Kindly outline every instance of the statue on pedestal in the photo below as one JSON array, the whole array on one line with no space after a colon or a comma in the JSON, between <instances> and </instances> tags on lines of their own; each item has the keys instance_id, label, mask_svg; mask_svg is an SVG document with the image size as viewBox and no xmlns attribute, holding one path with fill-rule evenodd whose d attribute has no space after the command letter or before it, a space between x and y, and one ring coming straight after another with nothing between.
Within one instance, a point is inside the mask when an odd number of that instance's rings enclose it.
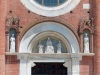
<instances>
[{"instance_id":1,"label":"statue on pedestal","mask_svg":"<svg viewBox=\"0 0 100 75\"><path fill-rule=\"evenodd\" d=\"M57 46L57 53L61 53L61 43L60 40Z\"/></svg>"},{"instance_id":2,"label":"statue on pedestal","mask_svg":"<svg viewBox=\"0 0 100 75\"><path fill-rule=\"evenodd\" d=\"M84 42L84 53L90 53L89 48L89 39L87 35L89 34L85 33Z\"/></svg>"},{"instance_id":3,"label":"statue on pedestal","mask_svg":"<svg viewBox=\"0 0 100 75\"><path fill-rule=\"evenodd\" d=\"M42 46L41 42L39 42L38 49L39 49L39 53L43 53L43 44Z\"/></svg>"},{"instance_id":4,"label":"statue on pedestal","mask_svg":"<svg viewBox=\"0 0 100 75\"><path fill-rule=\"evenodd\" d=\"M54 53L54 47L52 46L52 42L50 38L51 37L48 37L46 45L45 53Z\"/></svg>"},{"instance_id":5,"label":"statue on pedestal","mask_svg":"<svg viewBox=\"0 0 100 75\"><path fill-rule=\"evenodd\" d=\"M15 38L13 33L10 39L10 52L15 52Z\"/></svg>"}]
</instances>

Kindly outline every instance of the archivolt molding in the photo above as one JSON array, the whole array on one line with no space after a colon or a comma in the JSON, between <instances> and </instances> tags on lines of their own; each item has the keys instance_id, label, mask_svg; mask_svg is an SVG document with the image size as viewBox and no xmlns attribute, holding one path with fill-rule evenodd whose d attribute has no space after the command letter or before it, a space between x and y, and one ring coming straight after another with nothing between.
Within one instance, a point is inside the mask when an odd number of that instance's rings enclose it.
<instances>
[{"instance_id":1,"label":"archivolt molding","mask_svg":"<svg viewBox=\"0 0 100 75\"><path fill-rule=\"evenodd\" d=\"M40 5L34 1L32 0L20 0L23 5L28 9L37 14L45 16L52 17L59 16L67 13L74 9L79 3L81 0L68 0L61 5L60 6L52 7L48 7ZM40 14L40 12L41 12L41 13Z\"/></svg>"},{"instance_id":2,"label":"archivolt molding","mask_svg":"<svg viewBox=\"0 0 100 75\"><path fill-rule=\"evenodd\" d=\"M71 30L73 32L79 42L79 37L77 33L77 29L74 27L73 26L73 25L64 19L58 17L54 18L55 17L48 17L50 18L42 17L44 18L36 19L32 22L25 26L20 32L20 40L21 40L25 33L32 27L40 23L45 22L54 22L59 23L65 26Z\"/></svg>"},{"instance_id":3,"label":"archivolt molding","mask_svg":"<svg viewBox=\"0 0 100 75\"><path fill-rule=\"evenodd\" d=\"M66 36L66 40L67 38L71 46L72 52L72 53L76 53L80 52L79 42L78 41L74 33L67 27L66 27L60 23L54 22L50 21L52 22L48 21L50 22L47 21L45 22L43 22L36 25L32 27L26 32L21 40L20 47L20 52L27 52L31 53L28 48L29 44L32 39L33 38L38 34L42 32L52 31L62 34L65 38Z\"/></svg>"},{"instance_id":4,"label":"archivolt molding","mask_svg":"<svg viewBox=\"0 0 100 75\"><path fill-rule=\"evenodd\" d=\"M29 51L31 49L32 52L32 46L35 45L36 41L37 42L42 38L50 36L51 38L51 36L56 38L62 41L66 47L67 50L68 48L68 53L72 53L71 50L71 45L70 45L68 40L62 35L61 34L56 32L49 31L47 32L43 32L36 35L37 36L33 38L31 42L30 40L29 49L28 47Z\"/></svg>"}]
</instances>

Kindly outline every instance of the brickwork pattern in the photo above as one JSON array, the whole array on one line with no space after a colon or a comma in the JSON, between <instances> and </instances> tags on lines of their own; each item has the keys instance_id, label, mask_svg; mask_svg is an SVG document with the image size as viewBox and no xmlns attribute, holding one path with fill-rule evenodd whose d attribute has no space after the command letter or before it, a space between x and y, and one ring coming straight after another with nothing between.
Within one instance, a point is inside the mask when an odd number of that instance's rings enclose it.
<instances>
[{"instance_id":1,"label":"brickwork pattern","mask_svg":"<svg viewBox=\"0 0 100 75\"><path fill-rule=\"evenodd\" d=\"M100 47L100 41L99 43L100 39L100 0L81 0L81 1L76 8L71 11L71 12L61 16L59 16L56 18L55 19L59 18L63 19L68 22L72 24L70 25L74 25L73 26L77 31L78 34L78 29L79 21L84 18L87 19L91 18L92 16L94 19L95 31L94 38L95 42L94 43L94 47L95 57L83 57L83 59L80 63L80 75L99 75L100 73L100 49L99 51ZM26 31L26 29L27 25L28 25L33 22L33 23L37 20L39 20L45 18L49 18L47 17L38 15L30 11L24 7L20 1L21 0L0 0L0 75L19 75L19 62L17 61L15 61L12 59L16 59L12 57L7 57L6 59L5 54L6 49L5 42L6 44L5 37L6 39L5 32L5 21L6 17L11 16L15 16L19 18L20 20L20 26L24 27L19 30L22 31ZM89 3L91 4L91 8L90 10L84 9L83 8L83 4L85 3ZM11 63L7 63L7 59L9 59L13 60L15 62ZM21 40L20 38L19 42Z\"/></svg>"}]
</instances>

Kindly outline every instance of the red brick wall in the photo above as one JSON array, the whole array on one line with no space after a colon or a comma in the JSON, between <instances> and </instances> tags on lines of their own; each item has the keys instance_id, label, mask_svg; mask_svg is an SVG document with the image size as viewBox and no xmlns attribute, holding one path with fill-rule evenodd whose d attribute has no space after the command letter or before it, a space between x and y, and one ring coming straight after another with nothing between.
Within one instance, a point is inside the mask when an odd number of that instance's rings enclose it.
<instances>
[{"instance_id":1,"label":"red brick wall","mask_svg":"<svg viewBox=\"0 0 100 75\"><path fill-rule=\"evenodd\" d=\"M94 49L95 55L94 59L95 69L95 75L100 75L100 0L93 0L94 2L94 6L93 10L94 8L93 12L94 20L95 29L94 40L95 40L94 43Z\"/></svg>"},{"instance_id":2,"label":"red brick wall","mask_svg":"<svg viewBox=\"0 0 100 75\"><path fill-rule=\"evenodd\" d=\"M23 28L19 30L23 30L29 23L34 22L35 22L35 20L41 19L45 16L41 16L36 14L32 12L28 13L29 10L24 7L20 1L21 0L0 0L0 75L19 75L19 67L18 63L6 63L6 66L5 63L5 54L4 56L5 48L5 17L10 16L16 16L20 18L20 25L24 27ZM73 11L72 9L72 13L68 13L64 15L58 17L60 17L60 18L65 20L69 22L73 25L74 28L78 30L78 27L80 19L84 18L89 19L87 18L92 17L92 13L93 15L94 17L95 33L95 38L97 38L93 40L95 40L94 44L96 56L95 57L95 73L96 71L95 75L99 75L100 61L99 59L100 55L99 56L100 52L99 50L100 45L99 41L100 41L99 37L100 35L99 36L100 31L99 27L100 21L100 0L93 0L94 1L93 4L94 4L93 8L90 8L93 9L94 13L91 12L93 11L91 9L90 11L90 13L87 13L89 10L83 9L83 3L88 3L92 4L92 0L82 0L81 1L78 5ZM93 57L83 57L83 59L80 63L81 67L80 65L81 75L92 75L94 74L90 72L94 72L93 59ZM82 73L85 72L86 74ZM46 18L48 18L47 16Z\"/></svg>"},{"instance_id":3,"label":"red brick wall","mask_svg":"<svg viewBox=\"0 0 100 75\"><path fill-rule=\"evenodd\" d=\"M6 64L6 74L4 75L19 75L19 63L10 63Z\"/></svg>"},{"instance_id":4,"label":"red brick wall","mask_svg":"<svg viewBox=\"0 0 100 75\"><path fill-rule=\"evenodd\" d=\"M6 0L0 0L0 75L5 75L5 53L4 55L5 51L5 23L6 9L7 9L6 6Z\"/></svg>"},{"instance_id":5,"label":"red brick wall","mask_svg":"<svg viewBox=\"0 0 100 75\"><path fill-rule=\"evenodd\" d=\"M82 58L82 60L80 64L80 70L81 68L80 73L82 75L94 75L94 71L93 67L94 69L93 57L89 57L85 56Z\"/></svg>"},{"instance_id":6,"label":"red brick wall","mask_svg":"<svg viewBox=\"0 0 100 75\"><path fill-rule=\"evenodd\" d=\"M7 15L11 15L18 16L21 20L20 26L21 24L24 28L26 24L27 25L32 22L36 19L41 19L39 18L43 16L40 16L36 14L35 14L32 12L28 13L28 9L25 8L27 7L24 7L20 1L21 0L16 0L12 1L8 0L8 1L7 5L8 3L7 7L8 5L8 10ZM83 3L89 3L89 1L87 0L83 0L85 1L81 0L80 4L73 10L72 9L73 13L68 13L64 15L58 17L62 17L61 18L66 20L67 21L68 21L73 24L74 27L77 28L78 28L79 20L82 18L88 18L89 16L90 15L86 12L89 10L83 10ZM9 13L9 11L12 11L12 13Z\"/></svg>"}]
</instances>

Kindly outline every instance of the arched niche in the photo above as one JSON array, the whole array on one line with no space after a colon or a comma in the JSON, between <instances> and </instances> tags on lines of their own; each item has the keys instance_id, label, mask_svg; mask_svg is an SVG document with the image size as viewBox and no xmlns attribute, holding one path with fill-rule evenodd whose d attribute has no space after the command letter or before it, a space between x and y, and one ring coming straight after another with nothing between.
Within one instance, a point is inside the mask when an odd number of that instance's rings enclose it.
<instances>
[{"instance_id":1,"label":"arched niche","mask_svg":"<svg viewBox=\"0 0 100 75\"><path fill-rule=\"evenodd\" d=\"M53 22L44 22L40 23L34 26L27 31L24 35L21 41L20 46L19 52L22 53L31 53L31 49L29 47L30 43L32 40L33 39L39 34L45 32L51 31L57 33L58 33L64 37L67 41L67 43L68 41L70 46L71 50L70 48L71 51L69 52L74 53L78 53L80 49L79 48L79 44L77 39L73 32L68 28L63 25L59 23ZM40 37L42 37L41 35Z\"/></svg>"},{"instance_id":2,"label":"arched niche","mask_svg":"<svg viewBox=\"0 0 100 75\"><path fill-rule=\"evenodd\" d=\"M16 29L12 28L9 30L9 37L10 39L13 33L14 35L15 39L17 37L17 33Z\"/></svg>"},{"instance_id":3,"label":"arched niche","mask_svg":"<svg viewBox=\"0 0 100 75\"><path fill-rule=\"evenodd\" d=\"M92 47L91 48L92 44L91 36L92 38L90 30L86 29L84 29L83 32L83 49L84 53L91 53L92 51L91 49ZM87 35L88 41L87 39L88 43L88 51L85 50L85 48L86 48L84 44L86 43L84 41L86 40L84 39Z\"/></svg>"},{"instance_id":4,"label":"arched niche","mask_svg":"<svg viewBox=\"0 0 100 75\"><path fill-rule=\"evenodd\" d=\"M88 45L89 49L87 53L93 53L94 52L93 49L93 39L94 29L93 18L89 19L90 20L86 19L82 19L80 22L79 27L79 31L80 41L81 51L83 54L85 50L84 49L84 44L85 46L84 40L83 40L85 35L83 34L87 34L87 36L89 40L89 47Z\"/></svg>"},{"instance_id":5,"label":"arched niche","mask_svg":"<svg viewBox=\"0 0 100 75\"><path fill-rule=\"evenodd\" d=\"M9 48L10 52L16 52L16 44L17 46L16 40L17 42L16 38L17 40L17 32L15 28L10 28L9 33ZM15 37L15 48L14 46L15 49L13 50L11 50L11 39L12 35L14 39Z\"/></svg>"},{"instance_id":6,"label":"arched niche","mask_svg":"<svg viewBox=\"0 0 100 75\"><path fill-rule=\"evenodd\" d=\"M89 39L89 44L91 40L91 34L89 30L88 29L84 29L83 32L83 38L84 38L86 33L87 33L87 35ZM83 39L83 40L84 40L85 39Z\"/></svg>"}]
</instances>

